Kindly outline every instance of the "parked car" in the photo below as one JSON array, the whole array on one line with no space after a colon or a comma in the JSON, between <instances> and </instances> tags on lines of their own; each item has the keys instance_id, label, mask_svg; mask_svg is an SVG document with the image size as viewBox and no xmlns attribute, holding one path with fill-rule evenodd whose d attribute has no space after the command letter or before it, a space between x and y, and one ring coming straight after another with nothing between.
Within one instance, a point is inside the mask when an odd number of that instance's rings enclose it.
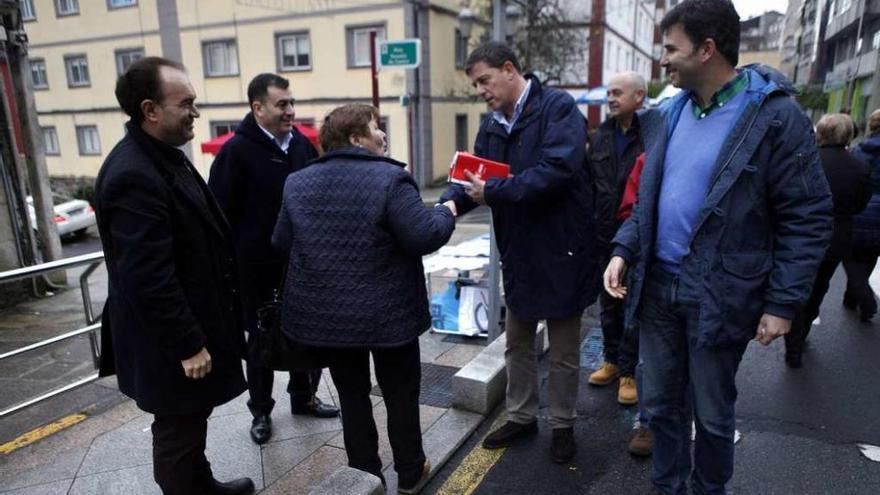
<instances>
[{"instance_id":1,"label":"parked car","mask_svg":"<svg viewBox=\"0 0 880 495\"><path fill-rule=\"evenodd\" d=\"M89 227L96 225L96 220L93 207L87 201L65 197L57 194L53 194L54 216L54 222L60 236L79 236L84 234ZM36 213L33 204L33 197L27 196L28 210L33 228L37 230Z\"/></svg>"}]
</instances>

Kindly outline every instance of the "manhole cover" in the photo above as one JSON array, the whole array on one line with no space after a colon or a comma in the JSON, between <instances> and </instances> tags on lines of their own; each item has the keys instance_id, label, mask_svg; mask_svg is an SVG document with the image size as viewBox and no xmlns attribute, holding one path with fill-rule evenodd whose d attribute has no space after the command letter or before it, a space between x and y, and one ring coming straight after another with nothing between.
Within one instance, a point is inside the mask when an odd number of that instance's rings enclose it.
<instances>
[{"instance_id":1,"label":"manhole cover","mask_svg":"<svg viewBox=\"0 0 880 495\"><path fill-rule=\"evenodd\" d=\"M432 364L428 363L421 363L421 388L420 392L419 403L425 405L442 408L451 408L453 396L452 389L452 380L454 375L460 368ZM378 385L372 388L371 394L377 396L383 396L382 391Z\"/></svg>"}]
</instances>

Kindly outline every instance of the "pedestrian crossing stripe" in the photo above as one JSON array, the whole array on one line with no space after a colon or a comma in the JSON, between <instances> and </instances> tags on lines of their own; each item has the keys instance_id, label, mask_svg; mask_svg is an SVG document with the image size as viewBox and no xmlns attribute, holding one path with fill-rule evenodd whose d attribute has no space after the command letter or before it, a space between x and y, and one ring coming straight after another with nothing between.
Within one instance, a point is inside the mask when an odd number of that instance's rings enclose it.
<instances>
[{"instance_id":1,"label":"pedestrian crossing stripe","mask_svg":"<svg viewBox=\"0 0 880 495\"><path fill-rule=\"evenodd\" d=\"M88 418L86 414L81 413L79 414L69 415L51 423L27 432L8 442L0 445L0 454L9 454L14 451L34 443L40 440L81 422Z\"/></svg>"}]
</instances>

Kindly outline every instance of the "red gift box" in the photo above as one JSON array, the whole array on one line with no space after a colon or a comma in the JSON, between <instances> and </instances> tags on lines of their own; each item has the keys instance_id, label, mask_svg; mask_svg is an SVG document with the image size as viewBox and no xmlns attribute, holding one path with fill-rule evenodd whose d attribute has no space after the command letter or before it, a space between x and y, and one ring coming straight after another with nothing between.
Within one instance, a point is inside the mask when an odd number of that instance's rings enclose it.
<instances>
[{"instance_id":1,"label":"red gift box","mask_svg":"<svg viewBox=\"0 0 880 495\"><path fill-rule=\"evenodd\" d=\"M470 185L471 181L465 176L465 171L469 171L483 180L491 178L508 178L510 175L510 166L507 164L490 160L476 156L467 152L459 151L454 154L450 168L448 182L464 185Z\"/></svg>"}]
</instances>

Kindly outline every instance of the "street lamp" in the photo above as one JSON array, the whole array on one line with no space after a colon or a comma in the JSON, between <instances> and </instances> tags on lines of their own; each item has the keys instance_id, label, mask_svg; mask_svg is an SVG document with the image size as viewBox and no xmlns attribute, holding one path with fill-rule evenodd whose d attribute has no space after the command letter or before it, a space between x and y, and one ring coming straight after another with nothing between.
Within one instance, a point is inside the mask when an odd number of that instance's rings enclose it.
<instances>
[{"instance_id":1,"label":"street lamp","mask_svg":"<svg viewBox=\"0 0 880 495\"><path fill-rule=\"evenodd\" d=\"M512 38L516 33L519 28L520 20L521 22L523 16L522 9L517 3L511 3L505 8L506 24L506 35L508 39Z\"/></svg>"},{"instance_id":2,"label":"street lamp","mask_svg":"<svg viewBox=\"0 0 880 495\"><path fill-rule=\"evenodd\" d=\"M459 29L463 38L468 39L470 38L472 31L475 16L474 15L470 8L466 7L460 11L458 15L459 25Z\"/></svg>"}]
</instances>

